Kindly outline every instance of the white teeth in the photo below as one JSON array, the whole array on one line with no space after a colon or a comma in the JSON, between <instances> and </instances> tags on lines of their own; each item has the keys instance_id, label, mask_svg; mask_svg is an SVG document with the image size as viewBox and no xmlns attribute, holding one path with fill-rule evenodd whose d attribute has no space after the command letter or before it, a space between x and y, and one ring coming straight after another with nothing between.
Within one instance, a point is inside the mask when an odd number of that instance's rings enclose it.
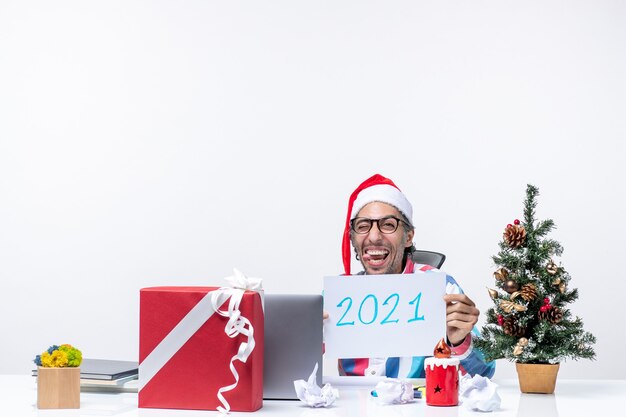
<instances>
[{"instance_id":1,"label":"white teeth","mask_svg":"<svg viewBox=\"0 0 626 417\"><path fill-rule=\"evenodd\" d=\"M385 255L389 252L385 250L369 250L368 249L367 254L372 255Z\"/></svg>"}]
</instances>

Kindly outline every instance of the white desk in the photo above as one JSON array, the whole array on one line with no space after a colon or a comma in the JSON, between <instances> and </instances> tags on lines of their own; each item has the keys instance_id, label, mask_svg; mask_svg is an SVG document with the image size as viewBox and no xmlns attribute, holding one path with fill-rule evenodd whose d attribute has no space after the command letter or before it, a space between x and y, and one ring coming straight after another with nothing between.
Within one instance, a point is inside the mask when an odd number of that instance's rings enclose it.
<instances>
[{"instance_id":1,"label":"white desk","mask_svg":"<svg viewBox=\"0 0 626 417\"><path fill-rule=\"evenodd\" d=\"M300 401L265 401L262 409L255 413L231 413L235 415L262 416L322 417L401 417L420 416L435 417L482 416L550 417L554 416L569 417L597 417L609 415L623 415L624 404L626 400L626 380L558 380L555 395L521 394L516 380L494 380L499 386L499 394L502 400L502 406L499 411L492 413L469 412L462 407L427 407L422 399L414 403L403 405L381 406L371 398L367 389L340 389L340 397L332 408L326 409L315 409L304 407ZM220 416L217 411L168 410L162 409L137 409L137 393L106 394L102 393L81 393L81 408L74 410L37 410L36 405L36 387L35 378L27 375L0 375L0 415L8 417L36 416L43 417L114 416L137 417L183 416L187 417Z\"/></svg>"}]
</instances>

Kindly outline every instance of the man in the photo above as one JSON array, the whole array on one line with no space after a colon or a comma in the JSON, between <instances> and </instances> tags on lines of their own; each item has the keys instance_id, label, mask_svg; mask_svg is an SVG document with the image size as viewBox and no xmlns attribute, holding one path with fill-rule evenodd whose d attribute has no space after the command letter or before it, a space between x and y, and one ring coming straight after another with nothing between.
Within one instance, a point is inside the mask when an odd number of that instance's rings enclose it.
<instances>
[{"instance_id":1,"label":"man","mask_svg":"<svg viewBox=\"0 0 626 417\"><path fill-rule=\"evenodd\" d=\"M411 204L395 184L389 179L377 174L363 182L352 194L350 198L342 246L342 256L346 275L350 275L351 244L364 269L360 274L397 274L428 273L436 269L427 265L414 264L410 256L414 248L412 242L414 235ZM482 353L472 348L472 331L479 317L479 312L474 303L461 289L452 276L446 276L447 282L446 294L443 299L446 303L447 340L455 357L460 359L462 372L490 377L495 373L495 362L485 362ZM339 359L339 372L343 375L385 375L389 377L404 377L421 378L425 376L424 365L424 356L411 358L375 358Z\"/></svg>"}]
</instances>

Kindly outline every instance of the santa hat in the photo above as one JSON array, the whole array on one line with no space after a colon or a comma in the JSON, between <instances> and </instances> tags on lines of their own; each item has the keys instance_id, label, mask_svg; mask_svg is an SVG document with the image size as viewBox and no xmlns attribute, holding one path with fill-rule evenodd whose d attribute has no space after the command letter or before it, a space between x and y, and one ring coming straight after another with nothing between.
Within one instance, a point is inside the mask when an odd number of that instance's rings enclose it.
<instances>
[{"instance_id":1,"label":"santa hat","mask_svg":"<svg viewBox=\"0 0 626 417\"><path fill-rule=\"evenodd\" d=\"M350 196L347 215L342 244L342 255L345 273L346 275L350 275L351 254L350 229L350 221L355 218L359 211L366 205L372 202L381 202L389 204L397 208L408 220L412 225L412 207L409 201L394 183L389 179L378 174L377 173L360 184Z\"/></svg>"}]
</instances>

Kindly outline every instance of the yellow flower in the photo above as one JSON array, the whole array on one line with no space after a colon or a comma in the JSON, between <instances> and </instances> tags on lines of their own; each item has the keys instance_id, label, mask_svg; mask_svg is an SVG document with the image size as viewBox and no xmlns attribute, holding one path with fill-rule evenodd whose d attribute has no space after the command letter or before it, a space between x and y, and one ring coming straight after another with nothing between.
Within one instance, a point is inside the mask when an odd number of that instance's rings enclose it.
<instances>
[{"instance_id":1,"label":"yellow flower","mask_svg":"<svg viewBox=\"0 0 626 417\"><path fill-rule=\"evenodd\" d=\"M46 351L44 351L41 355L41 363L43 367L51 367L55 365L52 365L52 359L50 354Z\"/></svg>"},{"instance_id":2,"label":"yellow flower","mask_svg":"<svg viewBox=\"0 0 626 417\"><path fill-rule=\"evenodd\" d=\"M60 350L56 350L51 354L53 367L66 367L68 363L68 357L66 353Z\"/></svg>"}]
</instances>

